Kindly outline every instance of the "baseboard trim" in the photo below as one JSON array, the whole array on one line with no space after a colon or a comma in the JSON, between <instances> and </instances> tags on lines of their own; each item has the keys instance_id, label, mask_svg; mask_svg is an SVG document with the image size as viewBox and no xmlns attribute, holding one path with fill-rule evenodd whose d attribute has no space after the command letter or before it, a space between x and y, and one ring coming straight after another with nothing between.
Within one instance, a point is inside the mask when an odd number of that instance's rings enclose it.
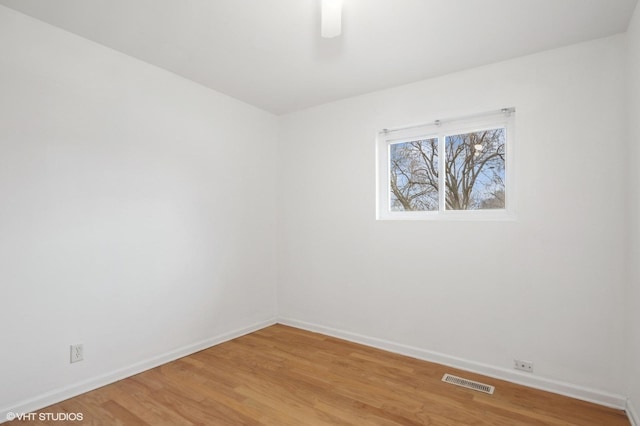
<instances>
[{"instance_id":1,"label":"baseboard trim","mask_svg":"<svg viewBox=\"0 0 640 426\"><path fill-rule=\"evenodd\" d=\"M636 411L632 403L629 399L627 399L626 404L626 412L630 422L632 426L640 426L640 418L638 415L638 411Z\"/></svg>"},{"instance_id":2,"label":"baseboard trim","mask_svg":"<svg viewBox=\"0 0 640 426\"><path fill-rule=\"evenodd\" d=\"M343 339L349 341L404 355L423 360L432 362L510 382L582 400L617 409L624 410L629 408L628 402L624 396L601 391L551 379L539 377L502 368L476 362L398 343L302 321L289 318L278 318L278 323Z\"/></svg>"},{"instance_id":3,"label":"baseboard trim","mask_svg":"<svg viewBox=\"0 0 640 426\"><path fill-rule=\"evenodd\" d=\"M343 339L349 341L440 364L539 389L618 409L625 410L632 426L640 426L640 418L630 400L622 396L550 379L538 377L528 377L516 372L411 346L333 328L288 318L278 318L260 322L240 329L233 330L134 364L130 366L62 388L57 389L18 403L0 410L0 423L5 423L8 413L30 413L73 397L93 390L197 352L278 323Z\"/></svg>"},{"instance_id":4,"label":"baseboard trim","mask_svg":"<svg viewBox=\"0 0 640 426\"><path fill-rule=\"evenodd\" d=\"M0 423L6 422L8 413L30 413L76 396L96 389L142 372L211 347L267 327L276 323L276 319L270 319L212 337L190 345L185 346L134 364L130 366L71 385L51 391L30 399L19 402L10 407L0 409Z\"/></svg>"}]
</instances>

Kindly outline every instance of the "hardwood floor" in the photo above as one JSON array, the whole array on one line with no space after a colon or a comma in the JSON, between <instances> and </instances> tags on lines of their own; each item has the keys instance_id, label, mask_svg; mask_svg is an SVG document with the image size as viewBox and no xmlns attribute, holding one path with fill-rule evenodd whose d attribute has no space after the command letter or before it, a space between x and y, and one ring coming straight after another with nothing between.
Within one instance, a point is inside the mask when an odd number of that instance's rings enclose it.
<instances>
[{"instance_id":1,"label":"hardwood floor","mask_svg":"<svg viewBox=\"0 0 640 426\"><path fill-rule=\"evenodd\" d=\"M624 412L414 359L281 325L275 325L46 408L41 413L83 413L83 421L68 424L120 425L329 425L600 425L606 426L630 425ZM444 383L440 380L446 372L495 386L495 393L490 395ZM30 422L15 421L9 424L25 424Z\"/></svg>"}]
</instances>

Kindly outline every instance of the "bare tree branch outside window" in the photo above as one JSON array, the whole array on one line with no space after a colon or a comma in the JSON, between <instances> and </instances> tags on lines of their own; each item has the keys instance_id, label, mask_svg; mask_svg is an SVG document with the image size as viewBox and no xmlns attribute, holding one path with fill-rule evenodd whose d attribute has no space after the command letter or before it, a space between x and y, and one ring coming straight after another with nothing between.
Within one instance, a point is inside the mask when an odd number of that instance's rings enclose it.
<instances>
[{"instance_id":1,"label":"bare tree branch outside window","mask_svg":"<svg viewBox=\"0 0 640 426\"><path fill-rule=\"evenodd\" d=\"M498 128L448 136L444 140L445 159L444 195L446 210L505 209L505 146L506 132L505 128ZM425 211L438 210L439 184L438 151L438 138L393 144L390 148L390 198L392 211Z\"/></svg>"},{"instance_id":2,"label":"bare tree branch outside window","mask_svg":"<svg viewBox=\"0 0 640 426\"><path fill-rule=\"evenodd\" d=\"M390 145L390 179L391 201L390 206L392 211L427 211L438 210L438 138L401 143Z\"/></svg>"}]
</instances>

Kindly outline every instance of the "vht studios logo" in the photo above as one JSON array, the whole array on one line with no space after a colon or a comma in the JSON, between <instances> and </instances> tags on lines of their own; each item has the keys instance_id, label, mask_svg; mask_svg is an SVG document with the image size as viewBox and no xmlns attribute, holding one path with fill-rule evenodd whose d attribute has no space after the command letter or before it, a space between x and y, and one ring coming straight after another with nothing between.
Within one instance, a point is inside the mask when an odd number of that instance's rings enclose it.
<instances>
[{"instance_id":1,"label":"vht studios logo","mask_svg":"<svg viewBox=\"0 0 640 426\"><path fill-rule=\"evenodd\" d=\"M83 421L83 413L68 413L64 412L56 413L45 412L37 413L32 412L28 413L20 413L8 412L5 418L9 421L15 420L24 421L37 421L35 420L44 421Z\"/></svg>"}]
</instances>

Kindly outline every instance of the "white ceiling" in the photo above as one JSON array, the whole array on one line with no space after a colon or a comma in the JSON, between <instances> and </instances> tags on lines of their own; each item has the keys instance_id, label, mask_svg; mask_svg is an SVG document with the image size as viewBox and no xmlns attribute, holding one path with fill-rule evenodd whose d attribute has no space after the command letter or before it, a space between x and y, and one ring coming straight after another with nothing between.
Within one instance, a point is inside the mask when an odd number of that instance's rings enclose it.
<instances>
[{"instance_id":1,"label":"white ceiling","mask_svg":"<svg viewBox=\"0 0 640 426\"><path fill-rule=\"evenodd\" d=\"M285 113L335 100L553 48L614 34L625 31L637 0L344 0L343 35L335 39L322 39L319 35L319 0L0 0L4 5L195 81L218 91L277 114Z\"/></svg>"}]
</instances>

